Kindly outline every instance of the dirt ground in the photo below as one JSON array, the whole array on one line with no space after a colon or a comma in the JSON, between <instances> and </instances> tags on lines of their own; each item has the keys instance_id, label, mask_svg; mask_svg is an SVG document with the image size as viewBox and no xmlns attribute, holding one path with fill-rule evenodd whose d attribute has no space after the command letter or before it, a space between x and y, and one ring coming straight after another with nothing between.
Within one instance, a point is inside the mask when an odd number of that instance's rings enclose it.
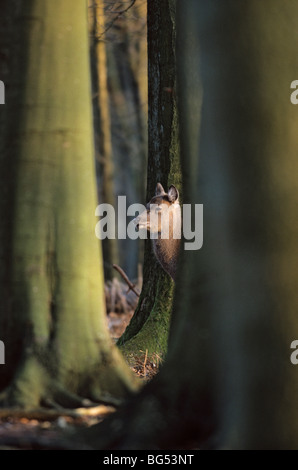
<instances>
[{"instance_id":1,"label":"dirt ground","mask_svg":"<svg viewBox=\"0 0 298 470\"><path fill-rule=\"evenodd\" d=\"M27 412L22 410L14 410L0 409L0 450L20 448L32 450L47 447L50 441L55 440L61 431L69 429L74 426L77 427L88 427L100 422L110 414L116 411L116 407L101 405L91 408L82 408L74 410L36 410L31 412ZM116 280L105 286L107 311L107 322L111 337L115 343L122 334L129 323L132 317L138 301L138 297L132 292L127 292L127 286ZM140 357L139 361L132 370L139 378L145 382L149 381L158 371L158 361L154 363L148 361L146 351Z\"/></svg>"}]
</instances>

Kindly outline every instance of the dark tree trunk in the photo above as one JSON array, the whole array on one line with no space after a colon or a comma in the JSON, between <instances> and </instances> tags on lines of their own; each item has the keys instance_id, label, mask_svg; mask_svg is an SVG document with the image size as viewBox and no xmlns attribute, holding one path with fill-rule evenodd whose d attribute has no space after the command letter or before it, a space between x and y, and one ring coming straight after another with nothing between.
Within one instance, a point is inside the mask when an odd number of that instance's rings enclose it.
<instances>
[{"instance_id":1,"label":"dark tree trunk","mask_svg":"<svg viewBox=\"0 0 298 470\"><path fill-rule=\"evenodd\" d=\"M201 2L199 20L204 96L202 127L200 175L203 201L208 212L205 221L205 247L202 254L209 286L214 337L214 369L216 401L222 441L226 447L245 449L298 449L298 422L297 411L298 379L297 368L290 362L291 342L298 338L298 293L297 289L298 269L298 224L297 219L298 197L297 185L298 163L298 110L290 101L290 83L298 77L297 45L298 41L297 17L298 2L275 0L269 3L255 0L218 2Z\"/></svg>"},{"instance_id":2,"label":"dark tree trunk","mask_svg":"<svg viewBox=\"0 0 298 470\"><path fill-rule=\"evenodd\" d=\"M176 26L175 22L176 0L149 0L148 5L148 71L149 77L148 84L149 90L148 94L149 112L148 134L149 148L147 174L147 190L146 203L154 196L157 181L161 182L165 188L172 184L176 185L181 193L181 176L179 154L178 122L176 96L176 61L175 54ZM156 354L162 357L166 354L169 325L171 315L174 285L169 275L165 273L157 261L153 253L150 240L147 240L145 244L143 287L138 306L132 320L118 343L125 354L130 358L141 351L148 351L149 355Z\"/></svg>"}]
</instances>

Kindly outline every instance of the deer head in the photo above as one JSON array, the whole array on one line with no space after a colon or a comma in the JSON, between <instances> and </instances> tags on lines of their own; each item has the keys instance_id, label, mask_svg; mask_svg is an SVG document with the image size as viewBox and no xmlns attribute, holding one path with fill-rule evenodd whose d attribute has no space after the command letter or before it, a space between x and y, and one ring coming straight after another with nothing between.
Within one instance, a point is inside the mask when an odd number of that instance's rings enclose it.
<instances>
[{"instance_id":1,"label":"deer head","mask_svg":"<svg viewBox=\"0 0 298 470\"><path fill-rule=\"evenodd\" d=\"M175 279L179 250L181 234L181 210L179 202L179 194L177 188L171 184L167 194L161 184L157 183L155 195L147 205L146 210L137 217L134 221L137 226L141 229L145 229L150 232L150 237L152 241L154 252L158 260L164 269Z\"/></svg>"}]
</instances>

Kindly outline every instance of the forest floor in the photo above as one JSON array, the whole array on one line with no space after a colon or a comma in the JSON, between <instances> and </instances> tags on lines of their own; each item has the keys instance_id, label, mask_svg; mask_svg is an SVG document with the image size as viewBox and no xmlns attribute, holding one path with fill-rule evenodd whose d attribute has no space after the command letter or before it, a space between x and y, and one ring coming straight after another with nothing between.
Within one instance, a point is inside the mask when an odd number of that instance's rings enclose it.
<instances>
[{"instance_id":1,"label":"forest floor","mask_svg":"<svg viewBox=\"0 0 298 470\"><path fill-rule=\"evenodd\" d=\"M32 450L39 448L47 448L47 444L53 440L57 440L57 436L63 431L67 431L74 427L78 428L83 427L89 427L102 421L110 414L116 411L115 406L99 405L93 408L83 408L72 410L37 410L32 412L17 410L0 409L0 445L0 450L19 448ZM138 297L131 291L128 292L127 285L119 281L115 278L112 282L106 284L105 289L107 312L107 321L108 327L111 337L115 343L125 330L132 317L138 301ZM151 380L158 371L158 359L153 363L148 360L146 351L140 355L139 360L132 369L139 378L145 382ZM1 442L5 442L5 446L1 444Z\"/></svg>"}]
</instances>

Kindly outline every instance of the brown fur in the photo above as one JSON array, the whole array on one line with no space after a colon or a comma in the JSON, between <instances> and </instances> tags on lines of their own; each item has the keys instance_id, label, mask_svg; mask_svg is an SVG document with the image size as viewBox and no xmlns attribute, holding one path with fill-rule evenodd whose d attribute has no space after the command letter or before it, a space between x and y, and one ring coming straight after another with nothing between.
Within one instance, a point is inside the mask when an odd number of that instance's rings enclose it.
<instances>
[{"instance_id":1,"label":"brown fur","mask_svg":"<svg viewBox=\"0 0 298 470\"><path fill-rule=\"evenodd\" d=\"M170 187L168 194L166 194L162 186L158 183L156 190L156 194L147 205L146 212L142 213L136 220L135 223L143 228L146 227L149 232L150 228L156 230L158 238L152 239L152 243L155 256L165 271L175 280L176 276L180 245L180 239L173 239L174 227L175 222L180 234L181 232L181 212L178 200L178 190L173 186ZM165 205L169 211L169 238L165 239L161 238L161 233L162 229L160 219L156 228L152 227L152 224L150 220L150 205L157 205L161 207ZM175 221L173 214L177 215Z\"/></svg>"}]
</instances>

